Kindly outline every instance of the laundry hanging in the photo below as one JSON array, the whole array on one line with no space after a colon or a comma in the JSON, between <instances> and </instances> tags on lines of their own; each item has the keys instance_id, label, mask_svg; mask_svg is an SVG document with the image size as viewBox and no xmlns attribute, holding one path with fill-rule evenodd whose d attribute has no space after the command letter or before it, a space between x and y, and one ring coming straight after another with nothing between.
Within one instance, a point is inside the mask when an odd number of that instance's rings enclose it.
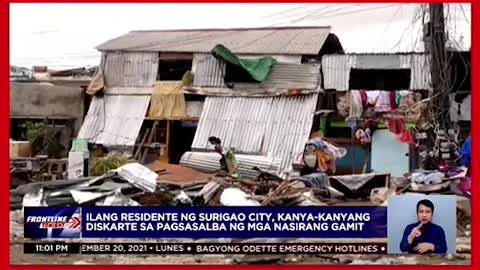
<instances>
[{"instance_id":1,"label":"laundry hanging","mask_svg":"<svg viewBox=\"0 0 480 270\"><path fill-rule=\"evenodd\" d=\"M148 115L153 118L157 119L170 120L175 120L184 119L188 118L186 114L186 105L185 98L183 92L183 82L157 82L153 89L152 94Z\"/></svg>"}]
</instances>

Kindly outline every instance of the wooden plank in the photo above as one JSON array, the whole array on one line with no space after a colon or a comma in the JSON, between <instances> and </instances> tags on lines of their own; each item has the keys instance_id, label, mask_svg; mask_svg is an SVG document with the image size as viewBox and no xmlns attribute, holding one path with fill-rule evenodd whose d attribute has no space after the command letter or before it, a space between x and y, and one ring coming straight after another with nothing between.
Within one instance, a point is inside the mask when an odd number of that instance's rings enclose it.
<instances>
[{"instance_id":1,"label":"wooden plank","mask_svg":"<svg viewBox=\"0 0 480 270\"><path fill-rule=\"evenodd\" d=\"M155 121L153 124L147 143L148 144L150 144L151 143L153 139L153 135L155 134L157 125L158 125L158 121ZM145 148L142 155L141 160L142 163L144 163L146 156L148 152L148 148Z\"/></svg>"},{"instance_id":2,"label":"wooden plank","mask_svg":"<svg viewBox=\"0 0 480 270\"><path fill-rule=\"evenodd\" d=\"M399 191L395 192L398 194L402 194L411 187L411 184L409 184L403 188Z\"/></svg>"},{"instance_id":3,"label":"wooden plank","mask_svg":"<svg viewBox=\"0 0 480 270\"><path fill-rule=\"evenodd\" d=\"M143 147L146 139L151 129L149 128L147 128L144 134L140 144L139 144L137 149L133 157L135 159L136 159L138 155L139 157L139 153L140 154Z\"/></svg>"},{"instance_id":4,"label":"wooden plank","mask_svg":"<svg viewBox=\"0 0 480 270\"><path fill-rule=\"evenodd\" d=\"M262 203L261 205L264 206L268 205L268 204L274 200L276 196L277 196L289 186L289 181L283 181L274 191L270 193L267 197Z\"/></svg>"},{"instance_id":5,"label":"wooden plank","mask_svg":"<svg viewBox=\"0 0 480 270\"><path fill-rule=\"evenodd\" d=\"M153 84L152 86L143 88L137 87L115 87L109 88L106 90L106 94L111 95L150 95L152 94Z\"/></svg>"},{"instance_id":6,"label":"wooden plank","mask_svg":"<svg viewBox=\"0 0 480 270\"><path fill-rule=\"evenodd\" d=\"M166 144L164 156L165 157L164 160L166 160L167 163L169 163L169 154L170 136L170 120L167 120L166 135Z\"/></svg>"}]
</instances>

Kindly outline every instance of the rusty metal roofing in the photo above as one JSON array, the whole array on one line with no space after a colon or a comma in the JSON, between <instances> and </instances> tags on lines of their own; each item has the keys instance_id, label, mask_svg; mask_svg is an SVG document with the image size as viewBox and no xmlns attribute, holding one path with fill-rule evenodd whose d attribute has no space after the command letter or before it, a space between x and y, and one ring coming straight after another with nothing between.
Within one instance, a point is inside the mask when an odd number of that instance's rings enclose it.
<instances>
[{"instance_id":1,"label":"rusty metal roofing","mask_svg":"<svg viewBox=\"0 0 480 270\"><path fill-rule=\"evenodd\" d=\"M198 184L206 184L210 179L212 175L201 172L188 167L172 164L168 164L157 160L147 165L146 165L149 169L159 174L159 182L162 183L174 185L182 187L191 186Z\"/></svg>"},{"instance_id":2,"label":"rusty metal roofing","mask_svg":"<svg viewBox=\"0 0 480 270\"><path fill-rule=\"evenodd\" d=\"M77 138L83 138L87 139L92 143L101 144L107 146L133 146L135 142L145 117L150 100L150 95L106 95L103 97L95 97L92 101L89 110L80 130Z\"/></svg>"},{"instance_id":3,"label":"rusty metal roofing","mask_svg":"<svg viewBox=\"0 0 480 270\"><path fill-rule=\"evenodd\" d=\"M317 55L326 40L331 29L330 27L283 27L281 28L254 28L232 29L212 29L190 30L169 30L147 31L133 31L99 45L97 49L101 51L144 51L167 52L210 52L213 47L218 44L223 44L235 53L244 54L276 54L299 55Z\"/></svg>"},{"instance_id":4,"label":"rusty metal roofing","mask_svg":"<svg viewBox=\"0 0 480 270\"><path fill-rule=\"evenodd\" d=\"M427 54L413 53L409 54L403 53L401 54L336 54L326 55L322 57L322 69L324 85L324 89L334 89L338 91L345 91L349 89L350 69L404 69L409 68L411 71L410 89L405 90L431 90L431 78L429 64L429 57Z\"/></svg>"},{"instance_id":5,"label":"rusty metal roofing","mask_svg":"<svg viewBox=\"0 0 480 270\"><path fill-rule=\"evenodd\" d=\"M224 146L228 148L234 148L237 153L281 158L280 174L290 171L292 162L303 149L309 137L311 129L318 96L317 92L316 94L296 96L264 97L262 98L246 97L227 98L223 97L207 97L192 145L192 150L203 150L212 148L207 141L210 136L220 137Z\"/></svg>"}]
</instances>

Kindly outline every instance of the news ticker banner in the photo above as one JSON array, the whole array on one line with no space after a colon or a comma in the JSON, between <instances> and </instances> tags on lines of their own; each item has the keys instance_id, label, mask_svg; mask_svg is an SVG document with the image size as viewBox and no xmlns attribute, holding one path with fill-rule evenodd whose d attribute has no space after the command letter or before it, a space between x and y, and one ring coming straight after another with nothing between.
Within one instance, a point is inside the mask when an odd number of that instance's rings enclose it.
<instances>
[{"instance_id":1,"label":"news ticker banner","mask_svg":"<svg viewBox=\"0 0 480 270\"><path fill-rule=\"evenodd\" d=\"M191 254L257 254L261 255L272 254L387 254L387 243L176 243L172 244L164 243L68 243L57 242L53 243L24 243L24 254L114 254L137 255L146 254L171 255L176 254L180 255Z\"/></svg>"},{"instance_id":2,"label":"news ticker banner","mask_svg":"<svg viewBox=\"0 0 480 270\"><path fill-rule=\"evenodd\" d=\"M230 207L106 207L25 207L24 214L25 237L34 239L43 238L193 238L371 238L387 238L387 207Z\"/></svg>"}]
</instances>

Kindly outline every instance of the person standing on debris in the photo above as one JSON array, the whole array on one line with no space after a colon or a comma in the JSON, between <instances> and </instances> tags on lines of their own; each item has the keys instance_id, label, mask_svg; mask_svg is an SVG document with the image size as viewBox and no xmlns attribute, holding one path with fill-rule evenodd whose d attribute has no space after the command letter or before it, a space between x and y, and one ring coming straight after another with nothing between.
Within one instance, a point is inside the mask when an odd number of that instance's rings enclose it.
<instances>
[{"instance_id":1,"label":"person standing on debris","mask_svg":"<svg viewBox=\"0 0 480 270\"><path fill-rule=\"evenodd\" d=\"M217 137L212 136L208 139L210 143L214 145L214 150L221 155L220 164L221 170L228 173L231 177L236 178L240 177L239 176L238 171L238 164L237 164L235 156L232 150L230 150L224 151L224 149L221 144L221 140Z\"/></svg>"},{"instance_id":2,"label":"person standing on debris","mask_svg":"<svg viewBox=\"0 0 480 270\"><path fill-rule=\"evenodd\" d=\"M208 141L212 144L213 144L215 152L216 152L221 155L220 164L220 170L227 172L228 172L228 169L225 156L224 153L223 148L221 145L221 141L219 138L215 137L211 136L213 137L209 137Z\"/></svg>"},{"instance_id":3,"label":"person standing on debris","mask_svg":"<svg viewBox=\"0 0 480 270\"><path fill-rule=\"evenodd\" d=\"M434 210L434 204L429 200L425 199L417 202L417 214L418 222L408 225L404 231L403 237L400 246L400 250L403 252L423 254L434 253L439 254L443 254L447 252L446 236L443 228L436 224L432 223L432 219Z\"/></svg>"}]
</instances>

